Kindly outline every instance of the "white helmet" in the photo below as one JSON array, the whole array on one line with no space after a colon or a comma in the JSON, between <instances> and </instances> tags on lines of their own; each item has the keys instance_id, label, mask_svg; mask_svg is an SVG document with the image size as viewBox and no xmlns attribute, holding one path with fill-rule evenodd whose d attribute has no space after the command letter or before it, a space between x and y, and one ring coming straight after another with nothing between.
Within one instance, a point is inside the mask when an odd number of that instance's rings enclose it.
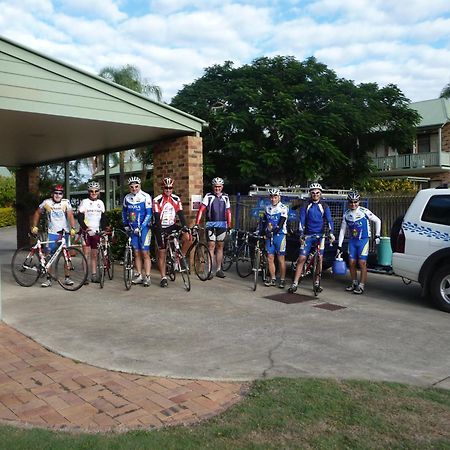
<instances>
[{"instance_id":1,"label":"white helmet","mask_svg":"<svg viewBox=\"0 0 450 450\"><path fill-rule=\"evenodd\" d=\"M141 184L141 179L139 177L135 176L130 176L132 177L129 177L128 181L128 185L135 184L133 183Z\"/></svg>"},{"instance_id":2,"label":"white helmet","mask_svg":"<svg viewBox=\"0 0 450 450\"><path fill-rule=\"evenodd\" d=\"M356 191L352 191L348 193L347 198L348 201L359 201L360 199L360 194Z\"/></svg>"},{"instance_id":3,"label":"white helmet","mask_svg":"<svg viewBox=\"0 0 450 450\"><path fill-rule=\"evenodd\" d=\"M320 186L322 185L316 182L313 183L311 183L309 187L309 191L311 191L315 189L317 189L321 191L322 193L323 189L322 186Z\"/></svg>"},{"instance_id":4,"label":"white helmet","mask_svg":"<svg viewBox=\"0 0 450 450\"><path fill-rule=\"evenodd\" d=\"M90 181L87 185L87 189L90 190L99 190L100 188L100 184L96 181Z\"/></svg>"},{"instance_id":5,"label":"white helmet","mask_svg":"<svg viewBox=\"0 0 450 450\"><path fill-rule=\"evenodd\" d=\"M174 184L174 180L170 177L164 177L162 181L162 187L168 188L172 188Z\"/></svg>"},{"instance_id":6,"label":"white helmet","mask_svg":"<svg viewBox=\"0 0 450 450\"><path fill-rule=\"evenodd\" d=\"M281 194L281 193L280 189L276 188L270 188L268 191L269 195L272 196L276 196L274 195L280 196Z\"/></svg>"},{"instance_id":7,"label":"white helmet","mask_svg":"<svg viewBox=\"0 0 450 450\"><path fill-rule=\"evenodd\" d=\"M216 186L220 185L222 186L224 185L224 181L223 179L219 177L215 177L214 179L213 177L212 183L211 181L212 186Z\"/></svg>"}]
</instances>

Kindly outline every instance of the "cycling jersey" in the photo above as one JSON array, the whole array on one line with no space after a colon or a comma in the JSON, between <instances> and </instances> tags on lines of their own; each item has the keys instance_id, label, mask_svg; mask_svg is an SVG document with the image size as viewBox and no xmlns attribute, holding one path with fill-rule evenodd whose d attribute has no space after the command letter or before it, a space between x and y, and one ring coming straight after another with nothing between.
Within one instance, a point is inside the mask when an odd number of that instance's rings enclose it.
<instances>
[{"instance_id":1,"label":"cycling jersey","mask_svg":"<svg viewBox=\"0 0 450 450\"><path fill-rule=\"evenodd\" d=\"M342 246L347 227L348 227L350 234L350 239L365 239L370 237L370 221L375 222L375 234L379 237L381 229L381 220L367 208L359 206L355 210L347 209L344 213L340 231L338 245Z\"/></svg>"},{"instance_id":2,"label":"cycling jersey","mask_svg":"<svg viewBox=\"0 0 450 450\"><path fill-rule=\"evenodd\" d=\"M78 209L79 213L84 215L83 220L84 224L84 228L88 228L95 232L99 231L100 227L100 223L102 218L102 215L105 211L105 207L103 201L99 199L93 200L87 198L82 200Z\"/></svg>"},{"instance_id":3,"label":"cycling jersey","mask_svg":"<svg viewBox=\"0 0 450 450\"><path fill-rule=\"evenodd\" d=\"M286 234L287 232L286 223L288 215L288 207L279 202L275 205L270 204L265 207L264 215L262 220L264 229L264 231L271 231L278 227L280 228L277 234Z\"/></svg>"},{"instance_id":4,"label":"cycling jersey","mask_svg":"<svg viewBox=\"0 0 450 450\"><path fill-rule=\"evenodd\" d=\"M161 194L154 198L154 213L159 214L159 218L160 222L162 228L166 228L175 224L176 223L177 213L183 210L181 201L179 196L173 194L167 195Z\"/></svg>"},{"instance_id":5,"label":"cycling jersey","mask_svg":"<svg viewBox=\"0 0 450 450\"><path fill-rule=\"evenodd\" d=\"M216 196L215 194L211 193L206 194L202 201L200 208L197 214L196 225L200 222L203 212L206 211L206 228L231 228L231 208L228 194L222 192L221 195Z\"/></svg>"},{"instance_id":6,"label":"cycling jersey","mask_svg":"<svg viewBox=\"0 0 450 450\"><path fill-rule=\"evenodd\" d=\"M334 224L332 219L330 210L327 204L320 201L316 203L309 200L308 204L300 209L300 214L299 229L301 233L305 235L320 234L324 233L325 229L325 221L327 221L330 232L333 233L334 228Z\"/></svg>"},{"instance_id":7,"label":"cycling jersey","mask_svg":"<svg viewBox=\"0 0 450 450\"><path fill-rule=\"evenodd\" d=\"M39 206L41 213L45 213L47 218L48 228L48 233L53 235L58 233L59 231L64 230L69 231L70 227L66 215L67 211L72 211L72 207L68 199L63 199L59 202L55 202L52 198L48 198L43 201Z\"/></svg>"},{"instance_id":8,"label":"cycling jersey","mask_svg":"<svg viewBox=\"0 0 450 450\"><path fill-rule=\"evenodd\" d=\"M150 195L141 190L135 194L130 193L125 196L123 201L122 218L124 226L129 226L132 228L140 227L141 228L149 226L152 215L152 200Z\"/></svg>"}]
</instances>

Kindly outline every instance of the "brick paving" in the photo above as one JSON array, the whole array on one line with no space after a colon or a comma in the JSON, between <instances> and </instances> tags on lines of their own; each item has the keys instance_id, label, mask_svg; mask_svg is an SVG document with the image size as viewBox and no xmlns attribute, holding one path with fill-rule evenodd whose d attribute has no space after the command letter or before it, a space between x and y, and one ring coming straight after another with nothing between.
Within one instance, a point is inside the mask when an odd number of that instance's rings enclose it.
<instances>
[{"instance_id":1,"label":"brick paving","mask_svg":"<svg viewBox=\"0 0 450 450\"><path fill-rule=\"evenodd\" d=\"M3 323L0 323L0 422L4 423L93 432L120 431L142 428L155 428L171 425L194 423L218 414L241 399L247 385L240 383L178 379L170 379L109 371L71 360L55 354Z\"/></svg>"}]
</instances>

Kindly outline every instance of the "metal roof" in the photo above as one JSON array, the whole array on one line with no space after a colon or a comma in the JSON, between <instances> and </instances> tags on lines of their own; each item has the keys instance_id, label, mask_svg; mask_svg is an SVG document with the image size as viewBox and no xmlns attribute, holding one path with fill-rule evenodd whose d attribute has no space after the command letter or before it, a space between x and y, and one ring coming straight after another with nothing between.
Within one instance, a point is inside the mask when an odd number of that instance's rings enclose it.
<instances>
[{"instance_id":1,"label":"metal roof","mask_svg":"<svg viewBox=\"0 0 450 450\"><path fill-rule=\"evenodd\" d=\"M411 103L410 106L411 108L416 110L422 117L418 127L442 126L444 124L450 121L450 99L446 98L438 98L434 99Z\"/></svg>"},{"instance_id":2,"label":"metal roof","mask_svg":"<svg viewBox=\"0 0 450 450\"><path fill-rule=\"evenodd\" d=\"M140 147L156 141L187 135L197 135L201 132L204 121L167 105L150 99L142 95L97 76L51 58L0 36L0 133L0 164L8 167L38 165L55 161L64 161L108 152Z\"/></svg>"}]
</instances>

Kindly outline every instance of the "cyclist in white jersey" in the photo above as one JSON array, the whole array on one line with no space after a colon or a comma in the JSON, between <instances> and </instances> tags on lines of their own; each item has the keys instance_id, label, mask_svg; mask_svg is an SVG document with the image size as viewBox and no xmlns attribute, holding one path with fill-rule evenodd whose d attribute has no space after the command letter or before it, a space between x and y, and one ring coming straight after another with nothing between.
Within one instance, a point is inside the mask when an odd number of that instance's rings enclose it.
<instances>
[{"instance_id":1,"label":"cyclist in white jersey","mask_svg":"<svg viewBox=\"0 0 450 450\"><path fill-rule=\"evenodd\" d=\"M366 208L359 206L360 194L355 191L349 193L347 199L350 207L344 213L338 240L338 254L342 249L342 245L347 228L349 230L350 236L348 247L349 257L349 268L352 279L352 284L346 287L346 291L356 294L363 294L367 277L367 260L369 251L370 227L370 221L375 222L375 242L377 246L380 241L381 221L376 215ZM356 263L358 260L361 275L358 283Z\"/></svg>"},{"instance_id":2,"label":"cyclist in white jersey","mask_svg":"<svg viewBox=\"0 0 450 450\"><path fill-rule=\"evenodd\" d=\"M106 223L105 206L102 200L99 199L100 191L100 184L95 181L88 182L88 193L89 197L82 200L78 209L78 221L83 232L82 238L83 248L83 252L90 263L91 271L91 282L96 283L98 282L96 270L97 268L97 250L100 239L98 232L106 227Z\"/></svg>"},{"instance_id":3,"label":"cyclist in white jersey","mask_svg":"<svg viewBox=\"0 0 450 450\"><path fill-rule=\"evenodd\" d=\"M63 185L57 184L52 191L51 197L43 201L39 206L33 215L31 222L31 233L35 235L38 233L38 224L41 214L45 213L47 220L48 241L50 241L47 247L47 251L52 252L56 251L59 236L58 232L63 230L67 232L70 230L70 235L73 236L76 234L74 217L72 207L69 200L63 198ZM73 285L73 281L69 277L67 272L64 283L67 285ZM49 278L40 285L43 287L50 287L52 283L50 278ZM69 237L67 233L66 240Z\"/></svg>"}]
</instances>

